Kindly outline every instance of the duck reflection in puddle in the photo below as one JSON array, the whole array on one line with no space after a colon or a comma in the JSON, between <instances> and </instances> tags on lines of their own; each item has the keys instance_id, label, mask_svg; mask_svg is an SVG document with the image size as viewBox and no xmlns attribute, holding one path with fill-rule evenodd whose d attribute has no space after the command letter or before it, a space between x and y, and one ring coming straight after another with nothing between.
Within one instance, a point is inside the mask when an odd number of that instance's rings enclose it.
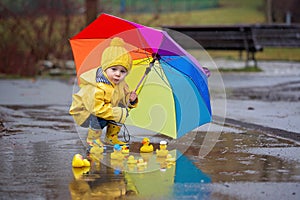
<instances>
[{"instance_id":1,"label":"duck reflection in puddle","mask_svg":"<svg viewBox=\"0 0 300 200\"><path fill-rule=\"evenodd\" d=\"M170 154L164 158L158 157L154 154L149 154L146 159L144 154L139 156L143 156L145 160L141 157L130 157L138 162L142 159L145 164L143 170L139 169L136 164L128 162L125 158L121 165L113 163L116 166L123 166L121 167L112 167L99 160L95 160L91 162L91 166L88 170L83 168L75 169L73 167L74 180L69 184L69 188L72 199L88 199L92 198L111 199L130 196L140 198L138 197L147 198L165 198L194 196L198 197L207 197L210 193L207 191L199 190L200 185L202 189L203 184L212 182L211 181L210 177L205 174L192 163L192 161L178 151L175 150L170 152ZM106 159L102 157L102 161Z\"/></svg>"}]
</instances>

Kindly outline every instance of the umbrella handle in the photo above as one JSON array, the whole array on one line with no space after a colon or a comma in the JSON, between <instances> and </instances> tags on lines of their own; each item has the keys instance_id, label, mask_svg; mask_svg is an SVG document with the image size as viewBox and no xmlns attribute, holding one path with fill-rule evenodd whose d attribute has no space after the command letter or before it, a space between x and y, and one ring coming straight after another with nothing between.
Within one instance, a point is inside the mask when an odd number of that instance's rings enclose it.
<instances>
[{"instance_id":1,"label":"umbrella handle","mask_svg":"<svg viewBox=\"0 0 300 200\"><path fill-rule=\"evenodd\" d=\"M147 67L143 76L137 85L134 91L136 92L146 77L151 70L151 69L154 65L156 59L154 59L149 63L149 67Z\"/></svg>"},{"instance_id":2,"label":"umbrella handle","mask_svg":"<svg viewBox=\"0 0 300 200\"><path fill-rule=\"evenodd\" d=\"M143 76L137 85L134 91L135 92L136 92L146 77L151 70L151 69L154 65L154 64L157 59L155 56L154 59L150 62L148 67L147 67ZM130 102L130 101L129 99L126 105L126 108L128 108L128 106Z\"/></svg>"},{"instance_id":3,"label":"umbrella handle","mask_svg":"<svg viewBox=\"0 0 300 200\"><path fill-rule=\"evenodd\" d=\"M152 54L153 60L149 63L149 67L147 67L143 76L137 85L134 91L136 92L142 83L145 78L151 70L152 66L153 67L156 60L160 60L161 58L159 54L158 53L154 53Z\"/></svg>"}]
</instances>

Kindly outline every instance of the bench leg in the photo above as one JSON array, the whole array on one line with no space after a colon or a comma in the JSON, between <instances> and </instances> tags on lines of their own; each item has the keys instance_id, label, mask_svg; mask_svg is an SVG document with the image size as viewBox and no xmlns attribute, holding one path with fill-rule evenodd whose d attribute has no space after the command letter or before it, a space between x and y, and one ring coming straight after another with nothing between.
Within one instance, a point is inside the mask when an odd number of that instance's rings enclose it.
<instances>
[{"instance_id":1,"label":"bench leg","mask_svg":"<svg viewBox=\"0 0 300 200\"><path fill-rule=\"evenodd\" d=\"M249 63L249 59L250 55L249 57L249 51L246 51L246 56L245 67L248 67Z\"/></svg>"},{"instance_id":2,"label":"bench leg","mask_svg":"<svg viewBox=\"0 0 300 200\"><path fill-rule=\"evenodd\" d=\"M245 64L246 67L248 67L250 58L254 63L254 67L258 68L257 67L257 61L255 57L255 52L252 52L247 51L246 59ZM251 56L250 54L251 53Z\"/></svg>"},{"instance_id":3,"label":"bench leg","mask_svg":"<svg viewBox=\"0 0 300 200\"><path fill-rule=\"evenodd\" d=\"M254 67L257 68L257 61L255 57L255 52L252 52L252 59L254 62Z\"/></svg>"}]
</instances>

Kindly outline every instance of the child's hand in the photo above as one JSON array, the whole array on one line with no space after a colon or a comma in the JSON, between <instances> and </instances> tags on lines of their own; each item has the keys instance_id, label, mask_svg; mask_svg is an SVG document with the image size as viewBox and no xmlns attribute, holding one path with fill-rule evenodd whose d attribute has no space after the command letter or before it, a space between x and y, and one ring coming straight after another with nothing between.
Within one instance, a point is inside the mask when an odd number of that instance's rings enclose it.
<instances>
[{"instance_id":1,"label":"child's hand","mask_svg":"<svg viewBox=\"0 0 300 200\"><path fill-rule=\"evenodd\" d=\"M131 91L133 92L130 92L130 94L129 98L130 102L134 102L137 98L137 95L135 91Z\"/></svg>"}]
</instances>

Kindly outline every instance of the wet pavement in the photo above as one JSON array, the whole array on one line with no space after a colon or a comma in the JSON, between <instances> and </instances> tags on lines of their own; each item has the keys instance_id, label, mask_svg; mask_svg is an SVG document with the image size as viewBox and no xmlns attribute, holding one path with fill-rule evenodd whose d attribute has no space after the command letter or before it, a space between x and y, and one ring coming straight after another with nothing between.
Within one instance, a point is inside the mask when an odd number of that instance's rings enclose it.
<instances>
[{"instance_id":1,"label":"wet pavement","mask_svg":"<svg viewBox=\"0 0 300 200\"><path fill-rule=\"evenodd\" d=\"M120 163L111 163L108 152L93 163L90 168L71 169L72 156L77 153L85 155L85 145L83 141L84 136L79 133L68 113L73 87L71 82L41 79L33 80L0 80L0 111L1 115L0 140L0 199L117 199L254 199L300 199L300 145L299 133L300 105L299 101L300 87L300 63L279 63L259 62L264 72L258 73L230 73L222 74L226 90L226 122L222 123L223 116L216 116L214 121L207 130L198 129L175 141L169 141L168 148L173 156L177 158L175 163L169 163L162 159L158 159L154 153L144 157L138 153L141 136L133 135L132 152L136 158L142 157L149 162L145 168L139 170L137 166L131 167L124 162ZM214 96L213 110L218 114L223 104L218 105L218 93ZM150 136L155 146L161 140L160 136ZM226 61L219 61L218 65L227 65ZM208 149L205 154L201 154L207 145ZM238 68L240 63L235 62Z\"/></svg>"}]
</instances>

